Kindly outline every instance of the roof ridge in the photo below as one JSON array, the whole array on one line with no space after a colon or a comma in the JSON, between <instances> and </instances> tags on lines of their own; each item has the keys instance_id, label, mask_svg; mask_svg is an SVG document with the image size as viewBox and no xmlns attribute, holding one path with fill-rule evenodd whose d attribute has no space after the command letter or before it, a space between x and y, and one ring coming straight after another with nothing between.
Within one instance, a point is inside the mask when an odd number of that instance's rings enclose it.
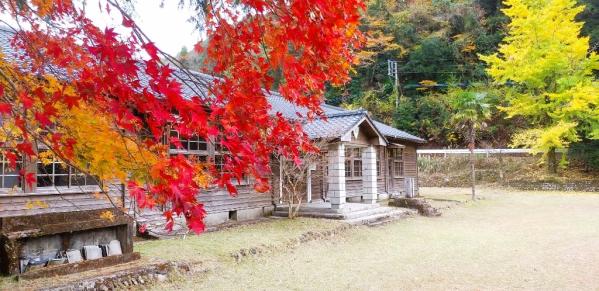
<instances>
[{"instance_id":1,"label":"roof ridge","mask_svg":"<svg viewBox=\"0 0 599 291\"><path fill-rule=\"evenodd\" d=\"M362 109L357 109L355 110L347 110L340 112L332 113L325 115L329 118L339 117L355 115L368 115L366 110Z\"/></svg>"},{"instance_id":2,"label":"roof ridge","mask_svg":"<svg viewBox=\"0 0 599 291\"><path fill-rule=\"evenodd\" d=\"M349 110L342 107L337 106L325 103L324 101L322 104L322 106L337 110L342 111L347 111Z\"/></svg>"}]
</instances>

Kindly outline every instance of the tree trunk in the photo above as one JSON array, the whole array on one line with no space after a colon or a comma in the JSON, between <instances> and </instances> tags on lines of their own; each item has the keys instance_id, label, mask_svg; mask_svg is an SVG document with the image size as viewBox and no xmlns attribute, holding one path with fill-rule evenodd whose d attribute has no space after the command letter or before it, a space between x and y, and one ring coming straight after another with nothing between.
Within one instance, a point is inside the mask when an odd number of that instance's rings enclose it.
<instances>
[{"instance_id":1,"label":"tree trunk","mask_svg":"<svg viewBox=\"0 0 599 291\"><path fill-rule=\"evenodd\" d=\"M476 195L475 186L476 180L475 182L476 177L475 170L475 156L474 152L475 144L475 131L474 126L471 126L470 131L470 139L469 143L470 155L471 180L472 192L472 200L475 200Z\"/></svg>"},{"instance_id":2,"label":"tree trunk","mask_svg":"<svg viewBox=\"0 0 599 291\"><path fill-rule=\"evenodd\" d=\"M297 217L302 203L302 199L300 198L299 197L298 202L292 214L292 218L293 218Z\"/></svg>"},{"instance_id":3,"label":"tree trunk","mask_svg":"<svg viewBox=\"0 0 599 291\"><path fill-rule=\"evenodd\" d=\"M552 174L556 174L557 172L557 165L558 167L557 157L556 148L551 148L548 153L548 172Z\"/></svg>"}]
</instances>

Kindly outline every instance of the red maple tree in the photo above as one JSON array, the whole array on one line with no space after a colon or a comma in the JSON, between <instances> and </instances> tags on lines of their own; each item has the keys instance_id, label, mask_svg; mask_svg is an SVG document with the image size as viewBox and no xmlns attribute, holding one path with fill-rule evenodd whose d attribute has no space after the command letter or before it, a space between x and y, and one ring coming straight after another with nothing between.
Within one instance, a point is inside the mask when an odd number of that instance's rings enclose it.
<instances>
[{"instance_id":1,"label":"red maple tree","mask_svg":"<svg viewBox=\"0 0 599 291\"><path fill-rule=\"evenodd\" d=\"M42 142L56 155L70 164L77 164L78 159L85 159L76 150L82 141L59 130L64 113L81 108L93 108L94 113L107 117L111 129L123 136L133 137L139 148L154 149L163 144L167 129L174 129L183 137L197 136L215 142L228 151L221 174L211 165L202 164L180 155L159 154L154 162L147 167L147 175L130 174L125 178L129 191L141 207L170 206L164 215L172 227L173 215L184 215L190 228L197 232L202 231L205 212L196 198L203 186L198 179L198 172L210 172L219 186L226 187L233 196L237 192L232 182L246 175L254 177L256 191L268 191L269 160L273 152L296 160L301 152L312 150L311 144L298 122L287 120L280 114L269 114L268 91L273 85L273 71L282 77L277 91L294 104L307 108L307 113L298 119L311 119L322 114L320 105L326 84L338 85L347 81L354 50L361 42L361 35L357 29L363 4L361 0L242 0L236 1L192 0L190 4L201 14L208 41L206 47L196 46L196 50L204 50L214 77L188 71L152 43L117 0L98 1L104 13L119 13L123 20L120 34L113 28L99 29L86 15L81 1L65 0L6 0L0 2L0 11L13 17L18 26L11 44L19 53L12 61L6 61L0 69L2 96L0 111L4 119L13 121L20 134L3 140L5 146L13 146L16 150L6 150L5 154L14 166L18 155L31 160L38 155L37 146ZM57 86L48 75L69 86ZM80 170L97 176L92 167ZM35 177L24 177L28 184L35 182ZM179 145L178 139L171 138L170 143ZM192 92L183 93L183 85Z\"/></svg>"}]
</instances>

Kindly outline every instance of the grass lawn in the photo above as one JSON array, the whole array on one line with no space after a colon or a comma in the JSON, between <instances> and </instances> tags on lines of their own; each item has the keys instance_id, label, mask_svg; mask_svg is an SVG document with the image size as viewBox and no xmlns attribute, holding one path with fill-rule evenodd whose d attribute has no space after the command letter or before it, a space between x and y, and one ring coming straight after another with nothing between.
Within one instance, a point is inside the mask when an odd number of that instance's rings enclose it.
<instances>
[{"instance_id":1,"label":"grass lawn","mask_svg":"<svg viewBox=\"0 0 599 291\"><path fill-rule=\"evenodd\" d=\"M141 253L142 257L151 258L195 262L195 261L220 263L231 261L231 253L241 249L264 245L273 246L284 245L287 240L297 237L306 232L313 230L323 230L332 229L340 225L340 221L301 218L296 220L278 219L256 224L244 225L216 232L205 233L199 236L192 235L182 239L154 240L135 243L135 250Z\"/></svg>"},{"instance_id":2,"label":"grass lawn","mask_svg":"<svg viewBox=\"0 0 599 291\"><path fill-rule=\"evenodd\" d=\"M177 242L149 242L138 245L137 249L148 255L193 259L211 258L218 261L218 267L213 271L182 278L154 287L158 289L213 290L281 289L306 290L329 290L466 289L470 290L509 289L599 290L599 195L582 193L526 192L491 189L482 189L483 200L455 206L439 218L420 217L399 221L375 228L361 227L350 230L344 235L325 240L309 242L291 250L277 252L236 263L225 255L236 248L275 242L293 234L283 235L270 227L282 228L299 233L308 228L325 226L309 220L251 226ZM421 190L426 197L468 197L469 189L451 189L430 188Z\"/></svg>"}]
</instances>

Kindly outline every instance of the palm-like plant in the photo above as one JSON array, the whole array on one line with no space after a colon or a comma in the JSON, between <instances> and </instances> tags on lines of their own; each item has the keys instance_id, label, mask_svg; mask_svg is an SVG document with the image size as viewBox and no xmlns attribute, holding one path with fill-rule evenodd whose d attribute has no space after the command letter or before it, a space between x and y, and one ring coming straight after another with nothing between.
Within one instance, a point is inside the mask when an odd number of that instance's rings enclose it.
<instances>
[{"instance_id":1,"label":"palm-like plant","mask_svg":"<svg viewBox=\"0 0 599 291\"><path fill-rule=\"evenodd\" d=\"M468 147L470 151L471 184L472 188L472 199L474 200L476 196L475 189L475 157L474 153L476 138L476 132L487 127L486 121L491 118L491 106L487 99L488 93L482 90L470 89L451 89L448 94L453 113L451 120L452 123L459 128L461 128L465 138L468 142Z\"/></svg>"}]
</instances>

